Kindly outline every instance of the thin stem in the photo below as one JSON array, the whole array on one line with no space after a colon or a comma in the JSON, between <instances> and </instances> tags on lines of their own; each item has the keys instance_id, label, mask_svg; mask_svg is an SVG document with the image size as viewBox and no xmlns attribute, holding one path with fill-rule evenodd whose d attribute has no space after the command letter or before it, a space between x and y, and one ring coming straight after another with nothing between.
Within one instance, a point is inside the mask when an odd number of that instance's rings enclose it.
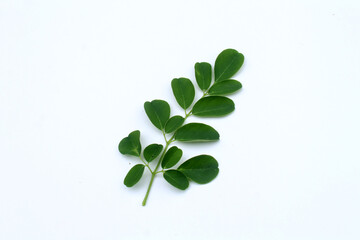
<instances>
[{"instance_id":1,"label":"thin stem","mask_svg":"<svg viewBox=\"0 0 360 240\"><path fill-rule=\"evenodd\" d=\"M185 115L184 120L185 120L190 116L192 115L192 110L191 110L187 113L186 109L185 111ZM207 91L205 91L204 90L203 95L199 100L209 95Z\"/></svg>"},{"instance_id":2,"label":"thin stem","mask_svg":"<svg viewBox=\"0 0 360 240\"><path fill-rule=\"evenodd\" d=\"M173 136L167 141L167 145L168 143L169 145L173 142L177 140L174 139L175 135L174 133Z\"/></svg>"},{"instance_id":3,"label":"thin stem","mask_svg":"<svg viewBox=\"0 0 360 240\"><path fill-rule=\"evenodd\" d=\"M155 177L157 173L157 171L161 163L168 148L173 137L172 136L171 140L166 142L166 144L165 149L164 149L160 158L152 174L148 188L143 201L142 204L142 206L145 206L153 183Z\"/></svg>"},{"instance_id":4,"label":"thin stem","mask_svg":"<svg viewBox=\"0 0 360 240\"><path fill-rule=\"evenodd\" d=\"M139 157L140 159L149 170L152 174L153 172L147 162L146 163L140 155Z\"/></svg>"},{"instance_id":5,"label":"thin stem","mask_svg":"<svg viewBox=\"0 0 360 240\"><path fill-rule=\"evenodd\" d=\"M165 142L167 142L166 135L165 136L165 131L163 129L162 131Z\"/></svg>"},{"instance_id":6,"label":"thin stem","mask_svg":"<svg viewBox=\"0 0 360 240\"><path fill-rule=\"evenodd\" d=\"M147 191L142 203L142 206L145 206L147 201L147 199L149 195L154 179L154 178L156 174L152 173L152 174L149 184Z\"/></svg>"},{"instance_id":7,"label":"thin stem","mask_svg":"<svg viewBox=\"0 0 360 240\"><path fill-rule=\"evenodd\" d=\"M163 159L168 148L170 144L170 140L169 142L167 142L164 150L154 170L155 173L157 171Z\"/></svg>"},{"instance_id":8,"label":"thin stem","mask_svg":"<svg viewBox=\"0 0 360 240\"><path fill-rule=\"evenodd\" d=\"M144 198L142 204L142 206L145 206L155 177L157 173L163 173L166 171L162 170L158 171L158 167L159 168L162 161L169 146L172 142L177 141L174 139L175 135L174 133L171 138L168 141L164 130L162 130L162 131L166 144L165 148L162 153L160 158L153 172L148 165L140 158L149 169L150 170L152 175ZM184 121L190 116L192 115L192 110L191 110L187 113L185 109L185 114ZM205 97L208 95L209 95L207 91L205 91L200 99Z\"/></svg>"},{"instance_id":9,"label":"thin stem","mask_svg":"<svg viewBox=\"0 0 360 240\"><path fill-rule=\"evenodd\" d=\"M185 114L184 121L190 116L192 115L192 109L189 113Z\"/></svg>"}]
</instances>

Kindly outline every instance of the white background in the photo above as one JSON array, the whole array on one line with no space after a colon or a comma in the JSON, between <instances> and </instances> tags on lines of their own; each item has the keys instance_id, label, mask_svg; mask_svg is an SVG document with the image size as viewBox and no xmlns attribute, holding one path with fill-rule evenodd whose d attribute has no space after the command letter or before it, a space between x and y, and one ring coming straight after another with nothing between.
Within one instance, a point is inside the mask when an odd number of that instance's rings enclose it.
<instances>
[{"instance_id":1,"label":"white background","mask_svg":"<svg viewBox=\"0 0 360 240\"><path fill-rule=\"evenodd\" d=\"M82 1L5 1L0 1L0 240L95 239L297 239L360 239L360 107L360 4L358 0L236 1L186 1L126 1L122 0ZM203 153L214 155L220 163L220 173L212 183L205 185L192 184L185 192L177 190L164 181L160 175L156 178L146 207L140 206L150 177L146 175L136 187L128 190L122 183L125 174L138 160L121 155L117 149L118 142L130 132L139 128L143 146L155 142L162 143L162 136L148 120L143 109L143 102L155 99L166 99L171 105L173 114L181 113L171 93L170 80L176 77L194 78L193 67L196 61L214 62L217 55L225 48L233 48L243 53L246 59L242 69L235 78L243 83L243 89L232 97L236 104L236 111L227 117L218 119L197 119L193 117L188 121L203 121L215 127L221 134L221 141L211 144L179 145L184 151L184 159Z\"/></svg>"}]
</instances>

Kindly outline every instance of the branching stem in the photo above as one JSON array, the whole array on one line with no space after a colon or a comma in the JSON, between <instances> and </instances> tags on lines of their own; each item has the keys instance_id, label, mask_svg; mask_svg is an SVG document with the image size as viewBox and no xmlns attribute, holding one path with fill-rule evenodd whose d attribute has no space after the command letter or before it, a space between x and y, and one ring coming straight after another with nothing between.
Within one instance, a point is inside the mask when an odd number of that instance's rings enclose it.
<instances>
[{"instance_id":1,"label":"branching stem","mask_svg":"<svg viewBox=\"0 0 360 240\"><path fill-rule=\"evenodd\" d=\"M170 144L177 140L174 139L175 135L174 133L171 138L168 141L164 130L162 130L163 135L166 143L165 147L157 164L154 170L152 171L147 163L146 164L142 158L140 158L149 169L151 173L151 177L145 196L142 203L142 206L145 206L155 177L157 173L164 173L164 170L162 170L158 171L159 168L167 150ZM187 113L185 109L185 114L184 121L190 116L192 115L192 110L191 110ZM208 94L206 90L203 95L200 99L201 99L207 96Z\"/></svg>"},{"instance_id":2,"label":"branching stem","mask_svg":"<svg viewBox=\"0 0 360 240\"><path fill-rule=\"evenodd\" d=\"M142 204L142 206L145 206L153 183L155 177L157 173L161 172L162 171L157 172L158 169L163 159L168 148L170 144L170 141L167 141L166 144L165 148L162 153L160 158L153 172L152 173L151 178L149 183L148 188L143 201ZM172 141L172 138L171 139Z\"/></svg>"},{"instance_id":3,"label":"branching stem","mask_svg":"<svg viewBox=\"0 0 360 240\"><path fill-rule=\"evenodd\" d=\"M149 170L152 174L153 172L148 163L144 161L142 157L140 155L139 157L140 159Z\"/></svg>"}]
</instances>

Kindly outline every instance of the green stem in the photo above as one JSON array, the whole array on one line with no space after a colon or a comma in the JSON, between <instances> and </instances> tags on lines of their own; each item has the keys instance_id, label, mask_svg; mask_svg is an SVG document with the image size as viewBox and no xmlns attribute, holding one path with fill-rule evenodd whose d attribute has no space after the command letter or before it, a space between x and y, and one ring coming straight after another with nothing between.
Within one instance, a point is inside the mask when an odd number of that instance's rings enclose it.
<instances>
[{"instance_id":1,"label":"green stem","mask_svg":"<svg viewBox=\"0 0 360 240\"><path fill-rule=\"evenodd\" d=\"M154 179L157 173L163 172L165 171L158 171L158 169L163 159L168 148L171 143L175 141L174 139L175 135L175 134L168 140L167 141L165 133L162 129L162 131L166 144L165 149L164 149L160 158L154 170L152 171L150 170L152 174L151 177L147 190L146 194L142 203L143 206L145 206L153 183ZM190 116L192 115L192 110L187 113L185 109L185 114L184 121ZM203 95L201 98L202 98L208 95L207 91L206 93L205 91Z\"/></svg>"},{"instance_id":2,"label":"green stem","mask_svg":"<svg viewBox=\"0 0 360 240\"><path fill-rule=\"evenodd\" d=\"M165 172L162 170L158 171L158 170L168 148L171 143L175 141L174 139L175 135L175 134L168 140L167 141L166 136L164 130L162 130L163 135L166 143L165 149L164 149L160 158L154 170L152 171L149 166L149 165L146 164L146 165L149 169L152 175L144 198L142 204L142 206L145 206L151 189L152 187L153 182L156 175L157 174L161 172ZM192 115L192 110L187 113L185 109L185 114L184 121L190 116ZM209 92L205 91L200 99L205 97L209 94L207 93Z\"/></svg>"},{"instance_id":3,"label":"green stem","mask_svg":"<svg viewBox=\"0 0 360 240\"><path fill-rule=\"evenodd\" d=\"M165 140L166 144L165 148L162 153L160 158L154 170L152 171L148 164L147 164L140 158L145 164L149 169L152 175L144 198L142 204L142 206L145 206L151 189L152 187L153 182L156 175L157 174L161 172L164 172L164 170L162 170L158 171L158 167L159 168L162 161L169 146L172 142L176 141L175 139L174 141L175 134L168 140L166 139L166 135L164 130L162 130L163 136ZM184 121L190 116L192 115L192 110L191 110L187 113L185 109L185 114ZM205 91L204 90L203 95L199 100L209 95L207 91Z\"/></svg>"},{"instance_id":4,"label":"green stem","mask_svg":"<svg viewBox=\"0 0 360 240\"><path fill-rule=\"evenodd\" d=\"M152 184L154 180L154 176L155 178L156 173L152 173L151 179L147 190L146 194L142 203L142 206L145 206L147 201L147 199L149 195L152 185Z\"/></svg>"},{"instance_id":5,"label":"green stem","mask_svg":"<svg viewBox=\"0 0 360 240\"><path fill-rule=\"evenodd\" d=\"M162 131L165 142L168 142L166 138L165 131L163 129Z\"/></svg>"},{"instance_id":6,"label":"green stem","mask_svg":"<svg viewBox=\"0 0 360 240\"><path fill-rule=\"evenodd\" d=\"M161 172L165 172L163 170L159 171L158 170L168 148L171 143L175 141L174 139L175 135L175 134L168 140L167 141L166 136L164 130L162 130L163 135L166 143L165 149L164 149L160 158L154 170L152 171L148 165L147 166L149 169L152 175L148 186L147 191L143 200L142 205L143 206L145 206L151 189L152 187L153 182L156 175L157 174ZM185 115L184 120L185 120L190 116L192 115L192 110L191 110L187 113L185 109ZM209 94L207 93L209 92L205 91L200 99L205 97Z\"/></svg>"},{"instance_id":7,"label":"green stem","mask_svg":"<svg viewBox=\"0 0 360 240\"><path fill-rule=\"evenodd\" d=\"M155 177L158 172L157 171L162 161L169 146L173 138L173 137L168 141L166 143L165 149L164 149L160 158L155 168L152 172L151 178L148 186L147 191L145 195L144 199L142 203L142 206L145 206L153 183Z\"/></svg>"},{"instance_id":8,"label":"green stem","mask_svg":"<svg viewBox=\"0 0 360 240\"><path fill-rule=\"evenodd\" d=\"M141 156L139 156L140 159L149 170L152 174L153 172L148 164L149 163L147 163L143 160Z\"/></svg>"}]
</instances>

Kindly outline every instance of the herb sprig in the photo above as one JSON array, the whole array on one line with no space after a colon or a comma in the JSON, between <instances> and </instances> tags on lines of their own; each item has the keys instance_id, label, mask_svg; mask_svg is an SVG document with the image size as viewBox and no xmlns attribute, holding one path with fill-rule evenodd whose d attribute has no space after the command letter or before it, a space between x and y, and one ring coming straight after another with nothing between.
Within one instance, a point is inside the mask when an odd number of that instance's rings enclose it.
<instances>
[{"instance_id":1,"label":"herb sprig","mask_svg":"<svg viewBox=\"0 0 360 240\"><path fill-rule=\"evenodd\" d=\"M231 99L224 96L235 92L242 88L242 84L236 80L231 79L241 67L244 61L244 55L233 49L226 49L219 54L215 61L214 74L213 78L212 67L208 62L199 62L195 64L195 76L198 87L202 90L203 94L201 98L197 100L189 111L195 97L195 89L193 83L187 78L176 78L172 80L171 87L176 100L184 111L184 116L177 115L170 117L170 106L165 100L155 100L145 102L144 107L146 114L153 125L161 131L165 141L165 147L161 144L154 143L149 145L142 151L139 130L134 131L120 141L118 148L121 154L136 156L142 163L136 165L130 169L124 180L124 184L128 187L134 186L141 178L146 167L151 174L151 177L142 205L145 206L156 175L162 173L165 180L173 186L179 189L184 190L188 188L190 181L202 184L210 183L218 174L219 170L217 161L214 157L204 154L193 157L184 162L178 168L173 168L181 159L183 152L180 148L173 146L169 148L170 145L176 141L183 142L206 142L219 140L219 133L211 126L201 123L195 122L184 124L187 119L193 115L199 117L218 117L227 115L235 110L235 104ZM148 163L153 161L157 161L156 167L153 170Z\"/></svg>"}]
</instances>

